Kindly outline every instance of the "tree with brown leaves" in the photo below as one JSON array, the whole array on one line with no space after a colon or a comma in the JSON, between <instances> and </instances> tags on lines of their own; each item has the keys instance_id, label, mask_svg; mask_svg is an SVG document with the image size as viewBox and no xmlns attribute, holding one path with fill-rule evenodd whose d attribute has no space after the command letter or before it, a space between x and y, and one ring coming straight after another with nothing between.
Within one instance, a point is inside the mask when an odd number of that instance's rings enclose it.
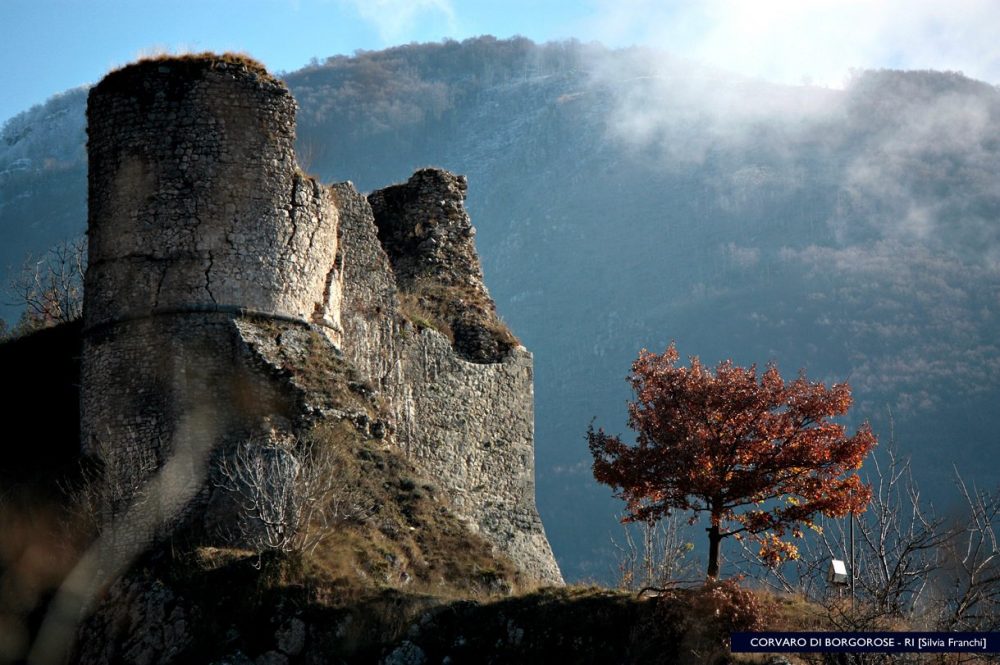
<instances>
[{"instance_id":1,"label":"tree with brown leaves","mask_svg":"<svg viewBox=\"0 0 1000 665\"><path fill-rule=\"evenodd\" d=\"M797 556L796 545L783 539L788 533L800 538L804 527L814 527L813 517L820 514L835 517L863 511L870 499L870 488L855 473L877 442L867 422L849 437L843 426L829 419L845 414L853 402L848 383L826 385L808 381L803 373L787 384L772 363L758 379L756 367L742 368L727 360L718 364L714 372L692 356L689 367L677 366L678 354L673 343L661 356L642 350L628 378L636 398L629 403L629 427L638 433L634 446L591 426L587 432L595 479L614 488L616 496L628 502L625 521L653 522L676 511L693 511L692 524L703 511L710 516L708 577L719 577L721 541L728 536L750 537L760 542L762 558L772 564Z\"/></svg>"}]
</instances>

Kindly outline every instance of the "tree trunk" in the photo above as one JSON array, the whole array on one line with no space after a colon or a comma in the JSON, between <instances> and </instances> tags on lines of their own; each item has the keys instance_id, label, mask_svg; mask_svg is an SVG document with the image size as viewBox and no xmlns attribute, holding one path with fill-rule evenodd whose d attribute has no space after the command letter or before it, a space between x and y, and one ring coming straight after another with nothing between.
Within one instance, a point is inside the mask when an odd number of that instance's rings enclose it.
<instances>
[{"instance_id":1,"label":"tree trunk","mask_svg":"<svg viewBox=\"0 0 1000 665\"><path fill-rule=\"evenodd\" d=\"M720 567L720 545L722 538L718 524L713 524L713 526L707 529L709 536L709 546L710 544L707 576L711 579L718 579Z\"/></svg>"}]
</instances>

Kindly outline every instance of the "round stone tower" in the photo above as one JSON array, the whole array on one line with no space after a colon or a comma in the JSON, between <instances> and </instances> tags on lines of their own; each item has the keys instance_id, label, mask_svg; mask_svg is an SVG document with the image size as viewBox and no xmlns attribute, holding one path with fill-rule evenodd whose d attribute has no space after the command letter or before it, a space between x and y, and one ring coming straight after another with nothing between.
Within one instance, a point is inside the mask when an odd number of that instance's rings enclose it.
<instances>
[{"instance_id":1,"label":"round stone tower","mask_svg":"<svg viewBox=\"0 0 1000 665\"><path fill-rule=\"evenodd\" d=\"M286 86L249 61L207 57L142 62L111 73L91 91L88 104L89 196L89 269L86 284L85 324L88 328L168 310L236 306L335 326L335 317L324 317L326 282L336 250L336 214L316 183L298 174L293 151L296 105Z\"/></svg>"},{"instance_id":2,"label":"round stone tower","mask_svg":"<svg viewBox=\"0 0 1000 665\"><path fill-rule=\"evenodd\" d=\"M337 248L337 213L325 190L297 169L293 150L296 105L286 86L245 57L206 55L147 60L112 72L91 91L88 104L89 195L89 261L85 289L81 400L83 449L105 461L113 513L174 456L187 471L173 480L197 490L208 456L220 437L252 437L264 430L273 431L280 400L240 359L241 347L233 322L236 317L256 316L317 326L339 343L339 272L335 263ZM168 513L180 499L173 498L160 508Z\"/></svg>"}]
</instances>

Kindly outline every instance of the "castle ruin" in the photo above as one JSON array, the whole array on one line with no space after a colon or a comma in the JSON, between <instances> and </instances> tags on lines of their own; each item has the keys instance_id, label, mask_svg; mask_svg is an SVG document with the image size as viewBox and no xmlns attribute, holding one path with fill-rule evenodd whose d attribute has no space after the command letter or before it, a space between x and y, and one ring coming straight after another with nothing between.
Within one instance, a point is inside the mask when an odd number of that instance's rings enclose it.
<instances>
[{"instance_id":1,"label":"castle ruin","mask_svg":"<svg viewBox=\"0 0 1000 665\"><path fill-rule=\"evenodd\" d=\"M533 577L543 582L562 582L534 501L532 357L501 324L484 285L465 203L466 179L434 168L418 171L408 182L362 196L349 182L324 187L297 169L294 153L296 103L286 87L250 60L225 56L198 56L145 61L111 73L91 91L88 106L89 194L89 266L86 274L81 382L81 434L83 451L102 460L108 476L108 512L123 512L159 473L179 469L174 491L146 497L170 525L186 519L209 542L222 536L231 506L208 479L225 451L251 442L279 488L296 474L295 442L305 424L322 417L330 409L296 383L293 349L305 333L320 333L329 353L349 361L382 398L384 419L352 416L372 437L387 437L446 491L458 516Z\"/></svg>"}]
</instances>

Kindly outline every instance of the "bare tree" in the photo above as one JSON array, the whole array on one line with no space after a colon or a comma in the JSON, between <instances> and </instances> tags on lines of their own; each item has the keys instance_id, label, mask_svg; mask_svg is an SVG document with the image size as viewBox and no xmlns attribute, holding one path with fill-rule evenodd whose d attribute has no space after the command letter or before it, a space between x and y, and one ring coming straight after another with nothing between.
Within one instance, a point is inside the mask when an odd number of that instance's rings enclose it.
<instances>
[{"instance_id":1,"label":"bare tree","mask_svg":"<svg viewBox=\"0 0 1000 665\"><path fill-rule=\"evenodd\" d=\"M213 484L224 492L234 505L232 539L258 550L309 553L330 536L337 524L366 518L374 509L373 503L361 487L347 481L342 472L343 464L337 457L332 446L309 440L297 443L293 450L272 443L250 440L239 445L221 457L216 467Z\"/></svg>"},{"instance_id":2,"label":"bare tree","mask_svg":"<svg viewBox=\"0 0 1000 665\"><path fill-rule=\"evenodd\" d=\"M733 563L740 575L757 579L766 587L777 593L795 594L811 600L821 600L826 597L826 567L829 561L827 542L818 535L806 534L797 544L798 556L779 565L772 565L761 558L759 544L752 540L740 539L740 553ZM762 578L760 575L761 570L766 571Z\"/></svg>"},{"instance_id":3,"label":"bare tree","mask_svg":"<svg viewBox=\"0 0 1000 665\"><path fill-rule=\"evenodd\" d=\"M966 503L967 511L960 519L954 535L945 548L945 562L937 586L937 628L944 630L971 631L995 631L1000 629L1000 551L996 532L1000 514L1000 490L991 493L969 488L956 472L956 483Z\"/></svg>"},{"instance_id":4,"label":"bare tree","mask_svg":"<svg viewBox=\"0 0 1000 665\"><path fill-rule=\"evenodd\" d=\"M824 603L830 623L841 630L911 629L988 632L1000 629L1000 551L996 536L997 523L1000 518L1000 492L989 493L970 489L956 471L956 484L966 505L951 523L922 509L919 493L909 473L909 465L890 458L889 471L882 476L878 502L872 514L860 519L857 565L858 601L853 607L841 599L828 597ZM881 663L927 662L914 654L851 654L849 660L828 658L822 662ZM993 654L952 654L938 657L935 662L962 663L997 662L1000 658ZM843 526L839 524L837 542L843 542ZM827 553L836 553L836 549L827 547Z\"/></svg>"},{"instance_id":5,"label":"bare tree","mask_svg":"<svg viewBox=\"0 0 1000 665\"><path fill-rule=\"evenodd\" d=\"M694 544L685 538L684 521L676 514L654 523L623 524L624 539L620 542L612 538L612 543L617 552L617 564L618 588L636 592L648 589L661 589L678 583L687 574L695 575L695 563L690 557ZM640 537L637 543L636 534L637 530Z\"/></svg>"},{"instance_id":6,"label":"bare tree","mask_svg":"<svg viewBox=\"0 0 1000 665\"><path fill-rule=\"evenodd\" d=\"M986 492L970 488L956 472L956 484L964 503L952 521L938 515L926 502L912 476L909 460L901 459L891 447L871 460L869 479L874 494L867 512L844 520L823 520L820 533L809 534L800 542L798 559L779 567L767 567L754 548L744 545L741 570L766 570L765 582L775 590L797 593L825 608L825 620L832 628L848 631L911 629L954 631L995 631L1000 629L1000 543L996 537L1000 514L1000 490ZM853 600L841 591L832 593L824 578L831 558L851 561L850 519L854 521L854 576L856 596ZM808 657L807 662L854 663L923 662L917 655L893 654L846 654ZM997 656L952 654L946 662L997 662Z\"/></svg>"},{"instance_id":7,"label":"bare tree","mask_svg":"<svg viewBox=\"0 0 1000 665\"><path fill-rule=\"evenodd\" d=\"M909 460L900 460L893 449L886 451L886 460L880 464L877 457L873 459L873 500L869 510L857 519L857 552L854 576L859 594L871 611L880 616L912 616L921 609L932 579L943 563L943 546L953 538L954 532L946 527L945 520L923 505L918 487L913 479Z\"/></svg>"},{"instance_id":8,"label":"bare tree","mask_svg":"<svg viewBox=\"0 0 1000 665\"><path fill-rule=\"evenodd\" d=\"M744 568L765 566L767 584L778 590L798 593L827 607L832 624L846 630L873 629L899 618L911 619L925 612L930 605L932 583L944 564L946 546L955 538L955 531L922 500L919 489L912 476L909 459L901 459L891 447L870 461L868 481L872 488L872 500L866 512L844 519L819 521L819 531L804 538L799 545L799 559L784 567L769 567L751 547L743 547ZM839 595L831 598L825 578L829 563L832 558L855 562L852 571L856 603L841 602ZM853 520L854 550L852 558L850 535Z\"/></svg>"},{"instance_id":9,"label":"bare tree","mask_svg":"<svg viewBox=\"0 0 1000 665\"><path fill-rule=\"evenodd\" d=\"M74 240L61 243L51 248L41 257L28 256L20 270L9 282L8 291L12 299L9 304L24 306L25 310L15 332L24 333L77 319L82 315L83 293L83 282L87 261L87 239L82 237Z\"/></svg>"}]
</instances>

